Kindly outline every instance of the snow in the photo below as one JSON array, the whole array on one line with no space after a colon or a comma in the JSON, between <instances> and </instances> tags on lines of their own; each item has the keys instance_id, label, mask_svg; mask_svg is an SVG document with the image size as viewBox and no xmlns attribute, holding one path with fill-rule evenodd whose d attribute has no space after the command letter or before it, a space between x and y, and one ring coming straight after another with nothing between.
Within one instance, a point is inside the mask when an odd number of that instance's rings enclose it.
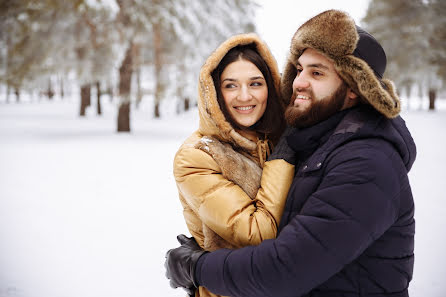
<instances>
[{"instance_id":1,"label":"snow","mask_svg":"<svg viewBox=\"0 0 446 297\"><path fill-rule=\"evenodd\" d=\"M198 126L197 109L178 115L165 112L163 120L151 119L150 102L142 103L139 110L132 110L132 133L115 133L116 106L103 99L103 116L97 117L91 107L84 119L78 115L78 99L0 104L0 297L62 297L185 296L184 291L171 289L164 275L164 255L168 249L177 246L176 234L187 233L172 174L172 160L177 149L184 139ZM439 132L446 124L446 104L441 100L437 112L414 109L402 112L418 146L418 157L410 175L416 204L417 231L416 236L416 263L414 280L411 284L411 297L443 297L446 287L443 281L446 269L442 255L446 247L446 239L438 233L446 230L445 201L440 186L446 179L446 174L442 165L446 164L446 140ZM419 100L415 99L412 104L419 106ZM173 108L164 105L164 110Z\"/></svg>"},{"instance_id":2,"label":"snow","mask_svg":"<svg viewBox=\"0 0 446 297\"><path fill-rule=\"evenodd\" d=\"M172 162L174 154L182 141L196 126L196 111L162 120L147 120L151 116L146 112L132 111L132 134L119 134L115 132L116 107L112 104L104 105L104 115L98 118L91 111L86 119L77 117L79 107L76 100L51 102L12 104L0 103L0 204L0 296L43 297L183 296L181 290L171 290L164 275L164 255L167 249L177 245L175 238L176 234L187 232L172 175Z\"/></svg>"}]
</instances>

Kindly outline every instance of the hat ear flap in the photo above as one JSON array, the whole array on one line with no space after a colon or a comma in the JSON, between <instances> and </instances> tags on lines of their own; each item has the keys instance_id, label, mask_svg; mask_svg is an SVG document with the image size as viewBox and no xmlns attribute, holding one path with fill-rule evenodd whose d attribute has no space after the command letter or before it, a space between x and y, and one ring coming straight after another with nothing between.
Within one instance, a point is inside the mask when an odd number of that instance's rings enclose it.
<instances>
[{"instance_id":1,"label":"hat ear flap","mask_svg":"<svg viewBox=\"0 0 446 297\"><path fill-rule=\"evenodd\" d=\"M396 92L396 90L392 81L388 79L382 79L381 82L384 86L385 91L391 98L396 107L395 108L394 115L391 117L396 117L399 113L401 110L401 102Z\"/></svg>"},{"instance_id":2,"label":"hat ear flap","mask_svg":"<svg viewBox=\"0 0 446 297\"><path fill-rule=\"evenodd\" d=\"M297 70L293 63L289 61L288 61L285 67L284 71L282 75L280 89L282 100L284 104L285 107L289 105L290 104L290 100L293 92L293 82L297 74Z\"/></svg>"},{"instance_id":3,"label":"hat ear flap","mask_svg":"<svg viewBox=\"0 0 446 297\"><path fill-rule=\"evenodd\" d=\"M375 75L373 71L367 63L360 59L350 55L344 57L338 58L335 63L336 70L346 83L359 95L366 100L378 111L388 118L395 118L399 113L401 108L400 101L390 80L384 79L380 81Z\"/></svg>"}]
</instances>

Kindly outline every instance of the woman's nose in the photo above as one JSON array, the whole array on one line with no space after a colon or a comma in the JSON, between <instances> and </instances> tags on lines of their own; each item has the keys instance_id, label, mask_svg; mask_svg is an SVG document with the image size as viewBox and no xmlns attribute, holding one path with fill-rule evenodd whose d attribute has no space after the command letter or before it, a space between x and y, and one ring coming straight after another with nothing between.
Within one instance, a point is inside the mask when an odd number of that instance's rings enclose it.
<instances>
[{"instance_id":1,"label":"woman's nose","mask_svg":"<svg viewBox=\"0 0 446 297\"><path fill-rule=\"evenodd\" d=\"M252 96L248 87L244 86L240 89L239 97L238 95L240 101L247 101L252 99Z\"/></svg>"}]
</instances>

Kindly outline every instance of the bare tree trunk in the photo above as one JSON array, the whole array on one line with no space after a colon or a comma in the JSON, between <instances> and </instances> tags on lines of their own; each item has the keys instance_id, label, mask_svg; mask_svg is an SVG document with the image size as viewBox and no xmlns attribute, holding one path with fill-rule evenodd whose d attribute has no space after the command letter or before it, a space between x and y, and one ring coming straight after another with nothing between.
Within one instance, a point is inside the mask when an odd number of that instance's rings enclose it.
<instances>
[{"instance_id":1,"label":"bare tree trunk","mask_svg":"<svg viewBox=\"0 0 446 297\"><path fill-rule=\"evenodd\" d=\"M430 90L429 88L429 110L435 110L436 93L436 90L431 88Z\"/></svg>"},{"instance_id":2,"label":"bare tree trunk","mask_svg":"<svg viewBox=\"0 0 446 297\"><path fill-rule=\"evenodd\" d=\"M109 102L113 102L114 96L114 90L111 82L109 80L107 83L107 93L109 96Z\"/></svg>"},{"instance_id":3,"label":"bare tree trunk","mask_svg":"<svg viewBox=\"0 0 446 297\"><path fill-rule=\"evenodd\" d=\"M97 115L101 115L102 114L101 105L101 99L100 101L102 93L101 92L100 82L99 81L96 83L97 95Z\"/></svg>"},{"instance_id":4,"label":"bare tree trunk","mask_svg":"<svg viewBox=\"0 0 446 297\"><path fill-rule=\"evenodd\" d=\"M81 86L81 101L80 112L80 116L85 116L86 112L86 108L90 105L91 90L91 86L90 84L86 84L86 85Z\"/></svg>"},{"instance_id":5,"label":"bare tree trunk","mask_svg":"<svg viewBox=\"0 0 446 297\"><path fill-rule=\"evenodd\" d=\"M186 70L185 65L186 61L181 62L178 64L177 77L176 84L177 82L176 89L176 94L179 99L180 97L180 103L178 107L177 108L177 113L181 112L182 111L188 111L190 107L190 101L188 97L184 96L184 90L186 86L184 85L186 84L184 79L183 79L186 75Z\"/></svg>"},{"instance_id":6,"label":"bare tree trunk","mask_svg":"<svg viewBox=\"0 0 446 297\"><path fill-rule=\"evenodd\" d=\"M20 101L20 91L18 87L15 87L14 91L16 98L16 102L19 103Z\"/></svg>"},{"instance_id":7,"label":"bare tree trunk","mask_svg":"<svg viewBox=\"0 0 446 297\"><path fill-rule=\"evenodd\" d=\"M120 77L119 88L119 93L120 101L118 113L117 126L117 132L130 132L130 102L131 84L131 80L133 69L133 42L130 43L127 49L125 57L123 61L119 70Z\"/></svg>"},{"instance_id":8,"label":"bare tree trunk","mask_svg":"<svg viewBox=\"0 0 446 297\"><path fill-rule=\"evenodd\" d=\"M6 103L9 103L10 90L10 86L11 85L7 84L6 91Z\"/></svg>"},{"instance_id":9,"label":"bare tree trunk","mask_svg":"<svg viewBox=\"0 0 446 297\"><path fill-rule=\"evenodd\" d=\"M48 100L52 100L54 95L54 90L53 92L51 79L50 77L48 81L48 85L47 94Z\"/></svg>"},{"instance_id":10,"label":"bare tree trunk","mask_svg":"<svg viewBox=\"0 0 446 297\"><path fill-rule=\"evenodd\" d=\"M155 81L154 108L154 118L160 118L160 103L164 89L163 87L163 83L161 75L163 61L162 63L162 38L160 25L157 23L153 23L153 30L154 38L153 36L154 44L155 77L156 83Z\"/></svg>"},{"instance_id":11,"label":"bare tree trunk","mask_svg":"<svg viewBox=\"0 0 446 297\"><path fill-rule=\"evenodd\" d=\"M155 102L154 111L154 117L156 118L160 118L160 104L159 102Z\"/></svg>"},{"instance_id":12,"label":"bare tree trunk","mask_svg":"<svg viewBox=\"0 0 446 297\"><path fill-rule=\"evenodd\" d=\"M190 109L190 100L187 96L185 99L184 97L184 110L187 111Z\"/></svg>"},{"instance_id":13,"label":"bare tree trunk","mask_svg":"<svg viewBox=\"0 0 446 297\"><path fill-rule=\"evenodd\" d=\"M424 92L423 87L421 83L419 83L418 86L418 95L419 99L418 110L422 110L423 108L423 102Z\"/></svg>"},{"instance_id":14,"label":"bare tree trunk","mask_svg":"<svg viewBox=\"0 0 446 297\"><path fill-rule=\"evenodd\" d=\"M407 104L407 110L410 110L411 94L412 84L407 84L406 87Z\"/></svg>"},{"instance_id":15,"label":"bare tree trunk","mask_svg":"<svg viewBox=\"0 0 446 297\"><path fill-rule=\"evenodd\" d=\"M59 78L60 90L60 96L62 100L64 97L64 81L63 77L61 77Z\"/></svg>"},{"instance_id":16,"label":"bare tree trunk","mask_svg":"<svg viewBox=\"0 0 446 297\"><path fill-rule=\"evenodd\" d=\"M118 124L117 131L120 132L130 132L130 104L128 103L124 103L126 104L122 104L119 106L118 117L118 121L117 126Z\"/></svg>"},{"instance_id":17,"label":"bare tree trunk","mask_svg":"<svg viewBox=\"0 0 446 297\"><path fill-rule=\"evenodd\" d=\"M136 108L139 108L139 106L142 100L143 94L142 95L141 78L141 68L140 66L136 72L136 80L137 86L136 99Z\"/></svg>"},{"instance_id":18,"label":"bare tree trunk","mask_svg":"<svg viewBox=\"0 0 446 297\"><path fill-rule=\"evenodd\" d=\"M6 63L5 64L6 67L5 72L7 78L8 76L10 68L11 67L9 67L11 63L10 58L11 40L11 34L5 34L6 36L6 52L5 59ZM10 89L10 83L8 79L6 81L6 103L9 103Z\"/></svg>"}]
</instances>

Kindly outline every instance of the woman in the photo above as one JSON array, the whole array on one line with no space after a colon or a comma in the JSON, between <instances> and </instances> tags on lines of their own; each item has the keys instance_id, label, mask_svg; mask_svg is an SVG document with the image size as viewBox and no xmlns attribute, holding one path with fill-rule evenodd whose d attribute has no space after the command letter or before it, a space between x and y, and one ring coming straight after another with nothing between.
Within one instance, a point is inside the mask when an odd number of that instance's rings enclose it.
<instances>
[{"instance_id":1,"label":"woman","mask_svg":"<svg viewBox=\"0 0 446 297\"><path fill-rule=\"evenodd\" d=\"M266 239L274 239L294 172L294 166L280 159L265 162L272 147L278 139L284 128L283 105L280 101L278 88L280 77L276 63L267 46L254 34L242 34L230 38L214 51L202 67L200 74L198 102L200 121L198 130L185 141L175 156L174 165L174 174L177 185L185 219L189 230L200 246L210 251L220 248L236 248L248 245L255 245ZM201 286L195 296L216 296Z\"/></svg>"}]
</instances>

